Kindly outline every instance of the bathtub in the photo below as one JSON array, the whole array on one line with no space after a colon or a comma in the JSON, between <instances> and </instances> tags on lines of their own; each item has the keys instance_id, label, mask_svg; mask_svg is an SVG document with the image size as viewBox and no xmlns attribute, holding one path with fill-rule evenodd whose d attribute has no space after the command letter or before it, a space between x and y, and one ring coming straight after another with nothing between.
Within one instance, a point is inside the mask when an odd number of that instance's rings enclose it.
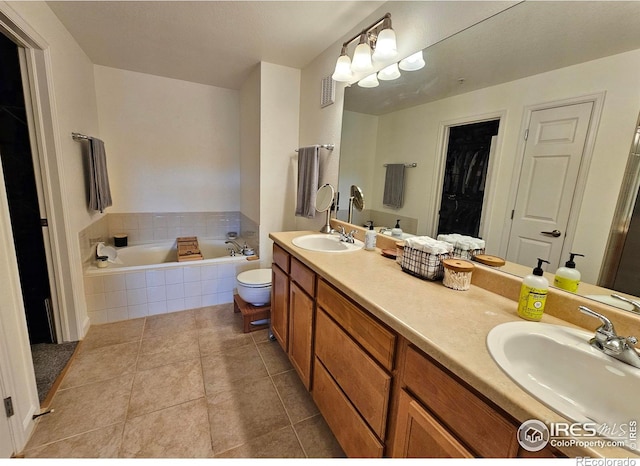
<instances>
[{"instance_id":1,"label":"bathtub","mask_svg":"<svg viewBox=\"0 0 640 466\"><path fill-rule=\"evenodd\" d=\"M107 271L108 269L127 268L133 270L143 269L147 266L153 266L157 268L179 266L183 266L190 263L197 264L207 263L212 260L220 261L228 258L232 260L247 259L241 256L232 257L227 249L229 245L225 244L224 240L199 240L199 244L203 257L203 261L195 261L177 262L177 249L175 241L168 241L134 245L121 248L116 248L118 254L116 263L109 263L106 269L99 269L93 263L88 270Z\"/></svg>"},{"instance_id":2,"label":"bathtub","mask_svg":"<svg viewBox=\"0 0 640 466\"><path fill-rule=\"evenodd\" d=\"M99 268L92 264L86 268L84 274L87 311L91 324L105 323L232 302L238 273L259 267L259 261L248 261L245 256L230 256L224 240L199 240L204 260L177 262L176 241L171 241L134 245L118 249L118 263L108 263L107 268Z\"/></svg>"}]
</instances>

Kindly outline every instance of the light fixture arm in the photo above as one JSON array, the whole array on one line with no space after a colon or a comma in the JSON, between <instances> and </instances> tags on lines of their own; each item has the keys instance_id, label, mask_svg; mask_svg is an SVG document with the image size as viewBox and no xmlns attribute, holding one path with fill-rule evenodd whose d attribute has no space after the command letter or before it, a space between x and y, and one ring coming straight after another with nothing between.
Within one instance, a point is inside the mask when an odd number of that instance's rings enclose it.
<instances>
[{"instance_id":1,"label":"light fixture arm","mask_svg":"<svg viewBox=\"0 0 640 466\"><path fill-rule=\"evenodd\" d=\"M353 42L357 39L361 39L364 35L366 37L370 32L376 28L381 24L383 24L384 28L391 28L391 13L386 13L383 17L379 19L343 43L342 50L345 51L349 44ZM375 42L371 44L372 49L374 48Z\"/></svg>"}]
</instances>

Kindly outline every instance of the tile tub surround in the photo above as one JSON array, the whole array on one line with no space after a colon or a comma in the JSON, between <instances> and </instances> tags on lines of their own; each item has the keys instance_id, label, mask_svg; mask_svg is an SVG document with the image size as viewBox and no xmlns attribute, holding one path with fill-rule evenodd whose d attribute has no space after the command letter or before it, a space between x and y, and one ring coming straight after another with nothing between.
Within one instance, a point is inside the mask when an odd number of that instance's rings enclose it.
<instances>
[{"instance_id":1,"label":"tile tub surround","mask_svg":"<svg viewBox=\"0 0 640 466\"><path fill-rule=\"evenodd\" d=\"M168 212L146 213L108 213L79 233L79 239L82 259L85 266L93 262L95 258L95 244L99 241L112 244L114 234L127 234L129 244L151 243L157 241L173 240L180 236L196 236L209 239L226 239L227 232L234 231L251 247L258 251L259 247L258 225L239 211L225 212Z\"/></svg>"},{"instance_id":2,"label":"tile tub surround","mask_svg":"<svg viewBox=\"0 0 640 466\"><path fill-rule=\"evenodd\" d=\"M486 347L486 338L489 330L502 323L521 320L517 315L517 304L512 295L518 284L515 279L501 272L486 268L477 276L475 270L470 290L458 291L444 287L442 283L421 280L401 271L397 263L383 257L379 247L375 252L362 250L338 255L305 250L294 246L291 241L297 236L316 233L309 231L271 233L270 238L336 288L344 293L417 347L426 353L518 421L533 419L564 422L568 421L523 390L504 373L492 359ZM542 322L567 326L584 325L576 306L589 300L555 290L551 290ZM560 448L568 457L636 457L636 453L620 448L585 448L578 445ZM637 334L640 320L629 313L625 316L610 306L602 305L605 314L626 334ZM586 328L593 330L598 324L591 321Z\"/></svg>"},{"instance_id":3,"label":"tile tub surround","mask_svg":"<svg viewBox=\"0 0 640 466\"><path fill-rule=\"evenodd\" d=\"M85 274L84 279L85 296L88 315L92 325L126 320L220 304L231 303L236 286L236 277L238 273L259 267L258 261L248 261L242 257L225 258L219 263L198 264L194 261L170 267L127 272L126 269L112 269L99 275Z\"/></svg>"},{"instance_id":4,"label":"tile tub surround","mask_svg":"<svg viewBox=\"0 0 640 466\"><path fill-rule=\"evenodd\" d=\"M39 419L24 452L25 457L56 458L122 458L127 457L172 458L343 457L344 455L309 395L298 379L286 355L277 344L268 340L267 330L242 334L242 318L227 304L91 327L51 404L54 412Z\"/></svg>"}]
</instances>

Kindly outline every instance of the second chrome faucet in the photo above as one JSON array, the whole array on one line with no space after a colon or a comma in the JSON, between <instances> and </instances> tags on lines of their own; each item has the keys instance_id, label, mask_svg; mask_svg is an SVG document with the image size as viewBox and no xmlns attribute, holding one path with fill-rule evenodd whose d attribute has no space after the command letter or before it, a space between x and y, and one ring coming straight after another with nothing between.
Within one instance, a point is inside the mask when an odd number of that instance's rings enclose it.
<instances>
[{"instance_id":1,"label":"second chrome faucet","mask_svg":"<svg viewBox=\"0 0 640 466\"><path fill-rule=\"evenodd\" d=\"M636 337L622 337L617 334L611 321L607 317L584 306L579 306L580 311L585 314L600 320L602 325L596 329L595 335L590 341L591 346L606 354L627 364L640 368L640 356L635 348L637 341Z\"/></svg>"}]
</instances>

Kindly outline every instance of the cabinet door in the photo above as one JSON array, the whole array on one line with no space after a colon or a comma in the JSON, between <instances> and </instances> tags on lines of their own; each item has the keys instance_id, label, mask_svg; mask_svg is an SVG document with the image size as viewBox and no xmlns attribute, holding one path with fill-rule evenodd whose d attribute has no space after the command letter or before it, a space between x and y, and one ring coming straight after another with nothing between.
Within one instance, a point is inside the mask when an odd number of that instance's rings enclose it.
<instances>
[{"instance_id":1,"label":"cabinet door","mask_svg":"<svg viewBox=\"0 0 640 466\"><path fill-rule=\"evenodd\" d=\"M287 275L274 264L272 267L272 286L271 309L271 330L285 352L288 352L289 304L289 279Z\"/></svg>"},{"instance_id":2,"label":"cabinet door","mask_svg":"<svg viewBox=\"0 0 640 466\"><path fill-rule=\"evenodd\" d=\"M409 458L473 458L472 454L413 398L402 389L400 392L397 416L397 425L393 453L394 457Z\"/></svg>"},{"instance_id":3,"label":"cabinet door","mask_svg":"<svg viewBox=\"0 0 640 466\"><path fill-rule=\"evenodd\" d=\"M289 356L292 363L299 375L306 388L310 390L312 358L313 313L314 307L314 302L296 283L291 282L290 286L289 305Z\"/></svg>"}]
</instances>

